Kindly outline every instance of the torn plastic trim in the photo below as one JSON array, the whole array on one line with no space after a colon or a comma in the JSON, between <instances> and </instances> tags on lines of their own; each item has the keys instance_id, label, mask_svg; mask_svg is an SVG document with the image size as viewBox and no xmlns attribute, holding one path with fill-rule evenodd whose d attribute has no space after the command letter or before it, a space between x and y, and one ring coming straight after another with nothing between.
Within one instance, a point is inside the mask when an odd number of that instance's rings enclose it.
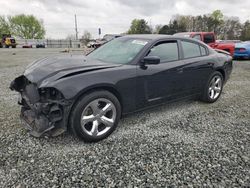
<instances>
[{"instance_id":1,"label":"torn plastic trim","mask_svg":"<svg viewBox=\"0 0 250 188\"><path fill-rule=\"evenodd\" d=\"M44 135L51 136L56 136L66 131L67 129L67 118L68 110L71 106L71 102L67 101L52 101L45 103L41 103L31 104L28 102L23 98L22 101L21 115L20 116L32 136L36 137L40 137Z\"/></svg>"},{"instance_id":2,"label":"torn plastic trim","mask_svg":"<svg viewBox=\"0 0 250 188\"><path fill-rule=\"evenodd\" d=\"M13 90L20 92L21 92L25 89L26 85L30 84L31 82L23 75L22 75L18 77L13 80L10 85L10 89Z\"/></svg>"}]
</instances>

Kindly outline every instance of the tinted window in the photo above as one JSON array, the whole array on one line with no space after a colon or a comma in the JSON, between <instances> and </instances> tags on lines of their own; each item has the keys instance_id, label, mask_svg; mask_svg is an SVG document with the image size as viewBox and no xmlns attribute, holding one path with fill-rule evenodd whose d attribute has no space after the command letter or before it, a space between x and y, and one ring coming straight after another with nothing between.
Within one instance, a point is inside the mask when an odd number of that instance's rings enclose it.
<instances>
[{"instance_id":1,"label":"tinted window","mask_svg":"<svg viewBox=\"0 0 250 188\"><path fill-rule=\"evenodd\" d=\"M198 35L194 35L193 38L201 41L201 35L199 33Z\"/></svg>"},{"instance_id":2,"label":"tinted window","mask_svg":"<svg viewBox=\"0 0 250 188\"><path fill-rule=\"evenodd\" d=\"M178 46L176 41L172 41L174 42L170 42L160 43L153 47L150 51L148 55L149 56L156 56L160 57L161 61L161 62L166 61L174 61L179 59L178 52Z\"/></svg>"},{"instance_id":3,"label":"tinted window","mask_svg":"<svg viewBox=\"0 0 250 188\"><path fill-rule=\"evenodd\" d=\"M205 47L201 46L200 47L202 57L203 56L207 55L207 53Z\"/></svg>"},{"instance_id":4,"label":"tinted window","mask_svg":"<svg viewBox=\"0 0 250 188\"><path fill-rule=\"evenodd\" d=\"M213 43L215 41L214 36L213 34L205 34L204 37L204 43L208 44L209 43Z\"/></svg>"},{"instance_id":5,"label":"tinted window","mask_svg":"<svg viewBox=\"0 0 250 188\"><path fill-rule=\"evenodd\" d=\"M183 51L184 55L184 58L188 58L201 56L200 47L199 45L191 42L183 41L182 42Z\"/></svg>"}]
</instances>

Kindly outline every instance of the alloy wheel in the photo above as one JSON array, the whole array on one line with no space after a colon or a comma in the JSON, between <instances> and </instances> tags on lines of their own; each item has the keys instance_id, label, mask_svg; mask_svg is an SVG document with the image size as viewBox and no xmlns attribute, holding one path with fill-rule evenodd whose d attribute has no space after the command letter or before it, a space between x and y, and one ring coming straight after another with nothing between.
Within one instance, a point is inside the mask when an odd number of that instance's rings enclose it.
<instances>
[{"instance_id":1,"label":"alloy wheel","mask_svg":"<svg viewBox=\"0 0 250 188\"><path fill-rule=\"evenodd\" d=\"M105 98L99 98L90 102L84 109L81 116L81 126L84 132L93 137L98 137L108 132L112 126L114 126L117 114L115 105L109 100Z\"/></svg>"},{"instance_id":2,"label":"alloy wheel","mask_svg":"<svg viewBox=\"0 0 250 188\"><path fill-rule=\"evenodd\" d=\"M222 80L220 76L216 75L217 76L214 76L210 82L209 87L209 91L208 89L209 95L209 97L214 100L215 98L216 100L219 96L221 92L222 88Z\"/></svg>"}]
</instances>

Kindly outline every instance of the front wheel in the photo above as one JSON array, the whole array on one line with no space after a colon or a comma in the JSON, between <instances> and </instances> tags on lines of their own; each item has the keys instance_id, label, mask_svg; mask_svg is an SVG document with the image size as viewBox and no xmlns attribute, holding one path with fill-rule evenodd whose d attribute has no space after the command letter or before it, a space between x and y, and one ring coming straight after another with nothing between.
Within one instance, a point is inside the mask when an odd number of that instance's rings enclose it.
<instances>
[{"instance_id":1,"label":"front wheel","mask_svg":"<svg viewBox=\"0 0 250 188\"><path fill-rule=\"evenodd\" d=\"M221 73L217 71L215 71L209 78L207 83L204 89L202 96L202 101L210 103L217 101L220 96L222 92L223 86L223 77Z\"/></svg>"},{"instance_id":2,"label":"front wheel","mask_svg":"<svg viewBox=\"0 0 250 188\"><path fill-rule=\"evenodd\" d=\"M77 102L71 114L70 120L71 129L74 134L81 139L87 142L96 142L105 138L111 134L116 128L121 115L121 108L119 100L111 93L103 90L98 90L100 91L95 91L81 97Z\"/></svg>"}]
</instances>

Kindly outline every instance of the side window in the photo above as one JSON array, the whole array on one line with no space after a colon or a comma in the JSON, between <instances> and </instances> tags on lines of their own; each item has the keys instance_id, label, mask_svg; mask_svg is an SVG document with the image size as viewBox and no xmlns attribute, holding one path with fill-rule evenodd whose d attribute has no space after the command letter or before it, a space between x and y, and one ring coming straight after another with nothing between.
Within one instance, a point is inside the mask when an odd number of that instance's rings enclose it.
<instances>
[{"instance_id":1,"label":"side window","mask_svg":"<svg viewBox=\"0 0 250 188\"><path fill-rule=\"evenodd\" d=\"M160 57L161 62L172 61L178 60L179 59L178 50L178 46L177 41L172 41L170 42L158 43L158 44L153 47L152 47L147 56L156 56Z\"/></svg>"},{"instance_id":2,"label":"side window","mask_svg":"<svg viewBox=\"0 0 250 188\"><path fill-rule=\"evenodd\" d=\"M205 47L201 46L200 47L202 57L203 56L207 55L207 53Z\"/></svg>"},{"instance_id":3,"label":"side window","mask_svg":"<svg viewBox=\"0 0 250 188\"><path fill-rule=\"evenodd\" d=\"M204 43L208 44L209 43L213 43L215 41L214 36L213 34L205 34L204 37Z\"/></svg>"},{"instance_id":4,"label":"side window","mask_svg":"<svg viewBox=\"0 0 250 188\"><path fill-rule=\"evenodd\" d=\"M194 34L193 38L201 41L201 35L199 34L195 35Z\"/></svg>"},{"instance_id":5,"label":"side window","mask_svg":"<svg viewBox=\"0 0 250 188\"><path fill-rule=\"evenodd\" d=\"M184 41L180 42L182 43L183 52L184 54L184 58L189 58L201 56L200 45L199 45L195 43Z\"/></svg>"}]
</instances>

